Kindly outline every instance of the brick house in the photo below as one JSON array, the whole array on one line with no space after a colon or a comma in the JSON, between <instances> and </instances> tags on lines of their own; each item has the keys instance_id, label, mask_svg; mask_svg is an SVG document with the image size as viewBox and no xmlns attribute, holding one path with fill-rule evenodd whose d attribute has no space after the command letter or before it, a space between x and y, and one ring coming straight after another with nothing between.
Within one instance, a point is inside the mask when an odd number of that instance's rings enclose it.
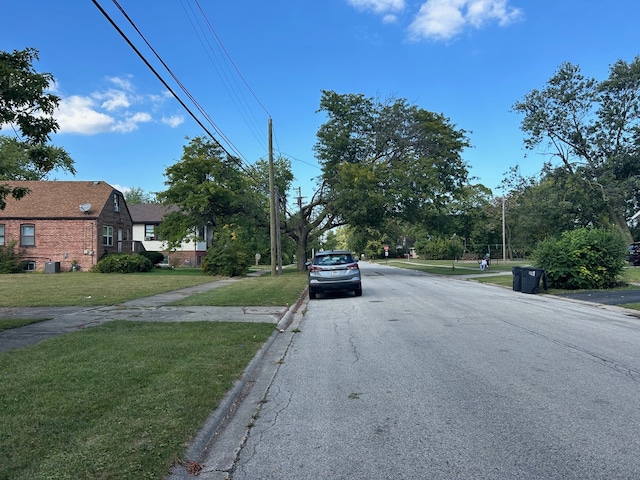
<instances>
[{"instance_id":1,"label":"brick house","mask_svg":"<svg viewBox=\"0 0 640 480\"><path fill-rule=\"evenodd\" d=\"M158 204L131 204L129 208L133 223L133 240L142 243L146 251L153 251L162 252L165 256L165 263L174 266L200 266L203 258L206 254L207 247L211 245L211 229L204 228L198 229L198 236L208 240L202 241L194 241L192 237L184 240L179 247L169 251L167 242L160 240L157 234L157 229L166 214L178 211L178 206L165 206Z\"/></svg>"},{"instance_id":2,"label":"brick house","mask_svg":"<svg viewBox=\"0 0 640 480\"><path fill-rule=\"evenodd\" d=\"M18 201L8 196L6 209L0 211L0 245L9 245L12 241L16 241L29 270L43 270L50 271L51 267L61 271L68 271L73 269L88 270L106 253L128 252L140 252L144 247L132 240L132 219L122 193L103 181L0 181L11 186L28 188L31 192Z\"/></svg>"}]
</instances>

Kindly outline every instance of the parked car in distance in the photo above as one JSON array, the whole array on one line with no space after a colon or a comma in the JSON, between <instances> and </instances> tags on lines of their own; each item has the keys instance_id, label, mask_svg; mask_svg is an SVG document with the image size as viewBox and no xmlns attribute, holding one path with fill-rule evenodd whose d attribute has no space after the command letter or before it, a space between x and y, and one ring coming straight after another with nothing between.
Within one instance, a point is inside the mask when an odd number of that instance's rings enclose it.
<instances>
[{"instance_id":1,"label":"parked car in distance","mask_svg":"<svg viewBox=\"0 0 640 480\"><path fill-rule=\"evenodd\" d=\"M628 262L635 266L640 265L640 242L633 242L628 248L627 254L626 258Z\"/></svg>"},{"instance_id":2,"label":"parked car in distance","mask_svg":"<svg viewBox=\"0 0 640 480\"><path fill-rule=\"evenodd\" d=\"M343 250L333 250L317 252L312 262L306 264L309 269L308 278L309 299L315 299L318 293L334 291L353 291L356 296L362 296L362 288L360 270L358 264L358 260L354 258L350 251Z\"/></svg>"}]
</instances>

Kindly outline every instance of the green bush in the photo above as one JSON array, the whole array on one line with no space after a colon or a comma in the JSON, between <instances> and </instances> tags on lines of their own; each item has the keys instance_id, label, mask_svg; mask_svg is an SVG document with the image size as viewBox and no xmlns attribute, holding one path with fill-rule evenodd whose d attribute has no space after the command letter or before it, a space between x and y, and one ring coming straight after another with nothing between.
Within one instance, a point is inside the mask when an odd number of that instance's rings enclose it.
<instances>
[{"instance_id":1,"label":"green bush","mask_svg":"<svg viewBox=\"0 0 640 480\"><path fill-rule=\"evenodd\" d=\"M148 272L154 269L153 263L147 257L137 254L110 254L103 257L93 268L93 270L102 273L125 273Z\"/></svg>"},{"instance_id":2,"label":"green bush","mask_svg":"<svg viewBox=\"0 0 640 480\"><path fill-rule=\"evenodd\" d=\"M232 276L240 276L245 275L248 271L253 259L246 249L242 242L237 239L237 235L229 227L225 226L219 231L215 233L212 246L207 251L202 263L202 268L205 272L213 275Z\"/></svg>"},{"instance_id":3,"label":"green bush","mask_svg":"<svg viewBox=\"0 0 640 480\"><path fill-rule=\"evenodd\" d=\"M23 272L23 266L20 257L20 252L16 250L17 241L13 241L8 244L0 246L0 274L19 273Z\"/></svg>"},{"instance_id":4,"label":"green bush","mask_svg":"<svg viewBox=\"0 0 640 480\"><path fill-rule=\"evenodd\" d=\"M164 260L164 255L162 252L152 251L144 251L139 254L149 259L153 265L156 265L160 263Z\"/></svg>"},{"instance_id":5,"label":"green bush","mask_svg":"<svg viewBox=\"0 0 640 480\"><path fill-rule=\"evenodd\" d=\"M433 260L455 260L461 256L464 251L464 246L461 240L456 237L452 238L434 237L427 240L418 240L415 245L416 253L423 258Z\"/></svg>"},{"instance_id":6,"label":"green bush","mask_svg":"<svg viewBox=\"0 0 640 480\"><path fill-rule=\"evenodd\" d=\"M610 288L617 285L625 265L626 243L620 232L614 229L581 228L563 233L559 239L548 239L538 243L534 251L535 266L545 269L550 286L557 288L573 290L578 289L595 289Z\"/></svg>"}]
</instances>

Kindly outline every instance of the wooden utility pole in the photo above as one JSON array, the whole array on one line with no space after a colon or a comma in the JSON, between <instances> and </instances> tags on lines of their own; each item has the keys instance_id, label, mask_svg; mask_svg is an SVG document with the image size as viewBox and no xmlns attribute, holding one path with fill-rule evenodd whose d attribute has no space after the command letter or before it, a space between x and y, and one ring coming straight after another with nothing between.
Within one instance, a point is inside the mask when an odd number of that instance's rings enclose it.
<instances>
[{"instance_id":1,"label":"wooden utility pole","mask_svg":"<svg viewBox=\"0 0 640 480\"><path fill-rule=\"evenodd\" d=\"M502 201L502 241L503 249L503 262L506 262L507 255L506 248L506 230L505 209L505 198L503 194Z\"/></svg>"},{"instance_id":2,"label":"wooden utility pole","mask_svg":"<svg viewBox=\"0 0 640 480\"><path fill-rule=\"evenodd\" d=\"M271 275L274 276L277 274L277 232L276 205L277 199L275 195L275 188L273 154L272 135L272 119L268 118L268 139L269 161L269 182L270 216L270 245L271 267Z\"/></svg>"}]
</instances>

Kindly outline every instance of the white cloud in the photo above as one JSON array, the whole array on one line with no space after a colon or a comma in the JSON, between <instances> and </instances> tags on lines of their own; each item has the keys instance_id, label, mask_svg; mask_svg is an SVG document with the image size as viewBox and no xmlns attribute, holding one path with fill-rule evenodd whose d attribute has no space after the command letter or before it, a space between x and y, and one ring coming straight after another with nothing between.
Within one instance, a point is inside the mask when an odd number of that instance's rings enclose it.
<instances>
[{"instance_id":1,"label":"white cloud","mask_svg":"<svg viewBox=\"0 0 640 480\"><path fill-rule=\"evenodd\" d=\"M162 123L163 123L173 128L174 128L184 123L184 116L180 115L175 115L167 117L163 116L162 119Z\"/></svg>"},{"instance_id":2,"label":"white cloud","mask_svg":"<svg viewBox=\"0 0 640 480\"><path fill-rule=\"evenodd\" d=\"M167 98L173 97L163 92L159 94L137 95L132 83L126 78L116 77L110 77L107 81L117 87L110 87L102 91L97 91L88 96L74 95L66 97L62 94L58 93L61 99L55 117L59 124L59 133L71 133L87 135L112 132L127 133L137 130L140 124L154 121L151 112L157 112L161 118L160 122L173 128L183 123L185 118L178 115L168 116L161 115L160 109ZM137 105L137 112L132 108Z\"/></svg>"},{"instance_id":3,"label":"white cloud","mask_svg":"<svg viewBox=\"0 0 640 480\"><path fill-rule=\"evenodd\" d=\"M94 97L102 102L100 106L108 111L114 111L123 108L127 108L131 106L132 102L127 93L121 90L111 89L103 93L97 92L93 94Z\"/></svg>"},{"instance_id":4,"label":"white cloud","mask_svg":"<svg viewBox=\"0 0 640 480\"><path fill-rule=\"evenodd\" d=\"M363 10L372 11L376 13L381 14L392 11L402 11L405 5L404 0L347 0L350 5Z\"/></svg>"},{"instance_id":5,"label":"white cloud","mask_svg":"<svg viewBox=\"0 0 640 480\"><path fill-rule=\"evenodd\" d=\"M408 29L412 39L417 40L423 39L446 40L452 38L461 33L464 28L469 25L476 28L481 28L486 22L498 20L499 25L504 26L522 17L522 10L508 6L508 0L427 0L421 7Z\"/></svg>"},{"instance_id":6,"label":"white cloud","mask_svg":"<svg viewBox=\"0 0 640 480\"><path fill-rule=\"evenodd\" d=\"M133 85L129 78L115 77L108 77L108 81L114 84L115 85L119 88L128 91L133 91Z\"/></svg>"},{"instance_id":7,"label":"white cloud","mask_svg":"<svg viewBox=\"0 0 640 480\"><path fill-rule=\"evenodd\" d=\"M113 130L119 132L123 133L127 133L132 131L137 130L139 123L145 123L151 121L152 118L151 115L145 112L139 112L133 114L127 115L124 119L117 122L114 126Z\"/></svg>"},{"instance_id":8,"label":"white cloud","mask_svg":"<svg viewBox=\"0 0 640 480\"><path fill-rule=\"evenodd\" d=\"M60 126L59 133L66 133L93 134L111 131L115 122L114 118L106 114L97 111L97 106L94 100L88 97L83 97L75 95L70 97L61 98L55 117Z\"/></svg>"}]
</instances>

